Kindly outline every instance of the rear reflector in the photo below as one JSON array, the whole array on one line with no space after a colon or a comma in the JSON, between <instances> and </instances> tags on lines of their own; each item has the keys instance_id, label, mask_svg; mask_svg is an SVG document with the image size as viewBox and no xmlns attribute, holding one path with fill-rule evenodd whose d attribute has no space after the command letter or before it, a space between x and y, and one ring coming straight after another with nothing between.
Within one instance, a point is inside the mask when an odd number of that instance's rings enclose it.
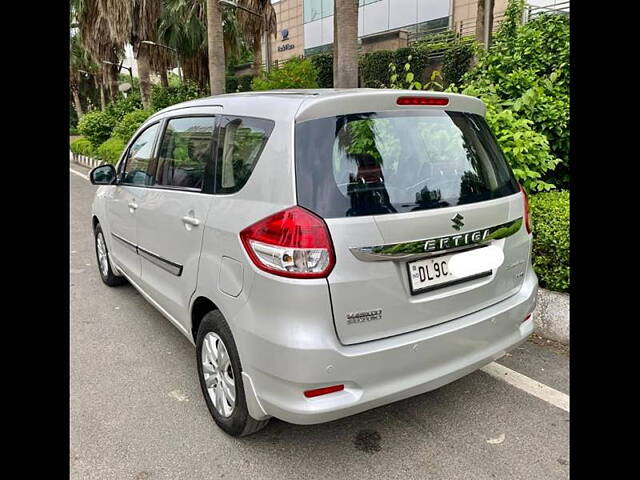
<instances>
[{"instance_id":1,"label":"rear reflector","mask_svg":"<svg viewBox=\"0 0 640 480\"><path fill-rule=\"evenodd\" d=\"M340 384L342 385L338 385L316 389L304 391L305 397L310 398L319 396L343 390L345 385Z\"/></svg>"},{"instance_id":2,"label":"rear reflector","mask_svg":"<svg viewBox=\"0 0 640 480\"><path fill-rule=\"evenodd\" d=\"M530 319L532 317L532 313L529 313L521 323L523 323Z\"/></svg>"},{"instance_id":3,"label":"rear reflector","mask_svg":"<svg viewBox=\"0 0 640 480\"><path fill-rule=\"evenodd\" d=\"M402 96L397 99L397 105L424 105L443 106L448 105L449 99L445 97L435 97L413 96Z\"/></svg>"}]
</instances>

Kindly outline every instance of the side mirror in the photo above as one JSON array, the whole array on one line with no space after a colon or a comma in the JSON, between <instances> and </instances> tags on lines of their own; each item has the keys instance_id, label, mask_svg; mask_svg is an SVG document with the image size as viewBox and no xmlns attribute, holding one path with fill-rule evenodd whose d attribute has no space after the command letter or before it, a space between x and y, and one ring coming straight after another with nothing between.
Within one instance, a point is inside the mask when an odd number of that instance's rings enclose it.
<instances>
[{"instance_id":1,"label":"side mirror","mask_svg":"<svg viewBox=\"0 0 640 480\"><path fill-rule=\"evenodd\" d=\"M89 174L89 178L92 184L97 185L110 185L115 183L116 179L116 171L113 165L107 164L96 167L91 170Z\"/></svg>"}]
</instances>

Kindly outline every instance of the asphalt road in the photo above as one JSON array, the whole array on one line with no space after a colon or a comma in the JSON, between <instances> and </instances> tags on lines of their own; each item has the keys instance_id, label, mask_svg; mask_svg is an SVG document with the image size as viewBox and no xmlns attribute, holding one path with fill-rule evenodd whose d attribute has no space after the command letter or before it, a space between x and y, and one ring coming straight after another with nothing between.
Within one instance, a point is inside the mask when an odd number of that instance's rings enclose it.
<instances>
[{"instance_id":1,"label":"asphalt road","mask_svg":"<svg viewBox=\"0 0 640 480\"><path fill-rule=\"evenodd\" d=\"M229 437L216 427L203 400L196 375L195 350L188 341L129 285L109 289L101 281L97 269L90 220L91 204L96 187L77 175L70 174L71 233L70 278L71 321L70 382L70 462L72 479L286 479L290 478L391 479L564 479L568 477L569 413L479 370L441 389L337 421L313 426L297 426L273 419L263 432L240 439ZM568 355L560 350L528 342L497 362L564 393L568 393ZM85 168L73 165L74 170L87 173Z\"/></svg>"}]
</instances>

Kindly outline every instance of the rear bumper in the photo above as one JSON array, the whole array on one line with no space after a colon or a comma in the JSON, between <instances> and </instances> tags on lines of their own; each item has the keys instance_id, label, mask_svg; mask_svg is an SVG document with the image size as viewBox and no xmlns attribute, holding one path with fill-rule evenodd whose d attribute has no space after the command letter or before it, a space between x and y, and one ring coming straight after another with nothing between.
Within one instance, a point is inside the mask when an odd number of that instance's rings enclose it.
<instances>
[{"instance_id":1,"label":"rear bumper","mask_svg":"<svg viewBox=\"0 0 640 480\"><path fill-rule=\"evenodd\" d=\"M533 331L533 318L523 321L534 308L537 290L537 278L530 268L520 292L488 308L446 323L414 332L352 346L342 346L335 337L335 332L327 331L323 339L304 335L304 342L294 331L285 342L276 344L273 340L258 336L245 330L237 332L244 373L246 397L251 415L259 419L271 416L296 424L314 424L334 420L435 389L468 374L499 357L525 340ZM303 390L344 383L344 391L309 399L304 397Z\"/></svg>"}]
</instances>

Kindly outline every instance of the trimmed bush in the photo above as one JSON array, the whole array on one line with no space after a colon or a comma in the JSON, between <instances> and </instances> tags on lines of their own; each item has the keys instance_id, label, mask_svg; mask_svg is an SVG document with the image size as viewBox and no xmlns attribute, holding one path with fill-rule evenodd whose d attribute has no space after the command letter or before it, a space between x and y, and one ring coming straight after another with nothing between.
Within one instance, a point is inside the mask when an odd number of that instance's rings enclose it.
<instances>
[{"instance_id":1,"label":"trimmed bush","mask_svg":"<svg viewBox=\"0 0 640 480\"><path fill-rule=\"evenodd\" d=\"M547 289L562 292L568 292L570 288L570 267L569 263L570 251L569 222L570 196L568 191L560 191L536 194L529 197L530 209L533 227L533 244L532 261L541 286Z\"/></svg>"},{"instance_id":2,"label":"trimmed bush","mask_svg":"<svg viewBox=\"0 0 640 480\"><path fill-rule=\"evenodd\" d=\"M389 63L395 63L394 52L385 50L367 53L361 56L359 62L359 71L361 78L361 86L367 88L384 88L389 86Z\"/></svg>"},{"instance_id":3,"label":"trimmed bush","mask_svg":"<svg viewBox=\"0 0 640 480\"><path fill-rule=\"evenodd\" d=\"M127 114L136 110L142 109L143 107L139 90L132 90L126 97L122 96L117 98L114 102L108 104L105 109L105 113L114 118L114 124L118 122Z\"/></svg>"},{"instance_id":4,"label":"trimmed bush","mask_svg":"<svg viewBox=\"0 0 640 480\"><path fill-rule=\"evenodd\" d=\"M317 80L319 88L333 88L333 53L317 54L310 58L317 72Z\"/></svg>"},{"instance_id":5,"label":"trimmed bush","mask_svg":"<svg viewBox=\"0 0 640 480\"><path fill-rule=\"evenodd\" d=\"M201 91L198 85L187 80L186 82L178 86L163 87L155 84L152 88L150 101L152 110L157 111L172 105L190 100L196 99L206 95L205 92Z\"/></svg>"},{"instance_id":6,"label":"trimmed bush","mask_svg":"<svg viewBox=\"0 0 640 480\"><path fill-rule=\"evenodd\" d=\"M129 141L129 140L137 130L152 113L150 110L135 110L125 115L121 121L116 125L113 131L113 137L119 138L125 143Z\"/></svg>"},{"instance_id":7,"label":"trimmed bush","mask_svg":"<svg viewBox=\"0 0 640 480\"><path fill-rule=\"evenodd\" d=\"M117 120L111 115L105 112L98 111L94 111L83 115L78 124L78 130L80 134L87 138L91 144L95 149L109 138Z\"/></svg>"},{"instance_id":8,"label":"trimmed bush","mask_svg":"<svg viewBox=\"0 0 640 480\"><path fill-rule=\"evenodd\" d=\"M285 62L281 68L275 69L268 73L263 72L260 76L255 77L252 81L252 90L259 91L277 89L304 88L318 88L316 69L310 59L304 59L293 57Z\"/></svg>"},{"instance_id":9,"label":"trimmed bush","mask_svg":"<svg viewBox=\"0 0 640 480\"><path fill-rule=\"evenodd\" d=\"M98 159L108 163L115 164L119 159L126 145L124 141L121 138L115 137L110 138L98 147L95 153L95 157Z\"/></svg>"},{"instance_id":10,"label":"trimmed bush","mask_svg":"<svg viewBox=\"0 0 640 480\"><path fill-rule=\"evenodd\" d=\"M93 148L90 141L84 137L80 137L70 142L70 150L76 154L88 156L92 156L93 152Z\"/></svg>"},{"instance_id":11,"label":"trimmed bush","mask_svg":"<svg viewBox=\"0 0 640 480\"><path fill-rule=\"evenodd\" d=\"M255 75L249 74L245 74L247 75L242 75L237 78L237 85L238 91L242 92L247 91L251 91L253 78L255 78Z\"/></svg>"},{"instance_id":12,"label":"trimmed bush","mask_svg":"<svg viewBox=\"0 0 640 480\"><path fill-rule=\"evenodd\" d=\"M225 79L225 92L228 93L233 93L237 91L238 85L237 77L233 76L226 76Z\"/></svg>"},{"instance_id":13,"label":"trimmed bush","mask_svg":"<svg viewBox=\"0 0 640 480\"><path fill-rule=\"evenodd\" d=\"M443 60L442 73L444 79L447 84L459 84L463 76L470 69L473 58L476 52L476 44L471 41L462 40L454 43L450 48L445 51Z\"/></svg>"}]
</instances>

